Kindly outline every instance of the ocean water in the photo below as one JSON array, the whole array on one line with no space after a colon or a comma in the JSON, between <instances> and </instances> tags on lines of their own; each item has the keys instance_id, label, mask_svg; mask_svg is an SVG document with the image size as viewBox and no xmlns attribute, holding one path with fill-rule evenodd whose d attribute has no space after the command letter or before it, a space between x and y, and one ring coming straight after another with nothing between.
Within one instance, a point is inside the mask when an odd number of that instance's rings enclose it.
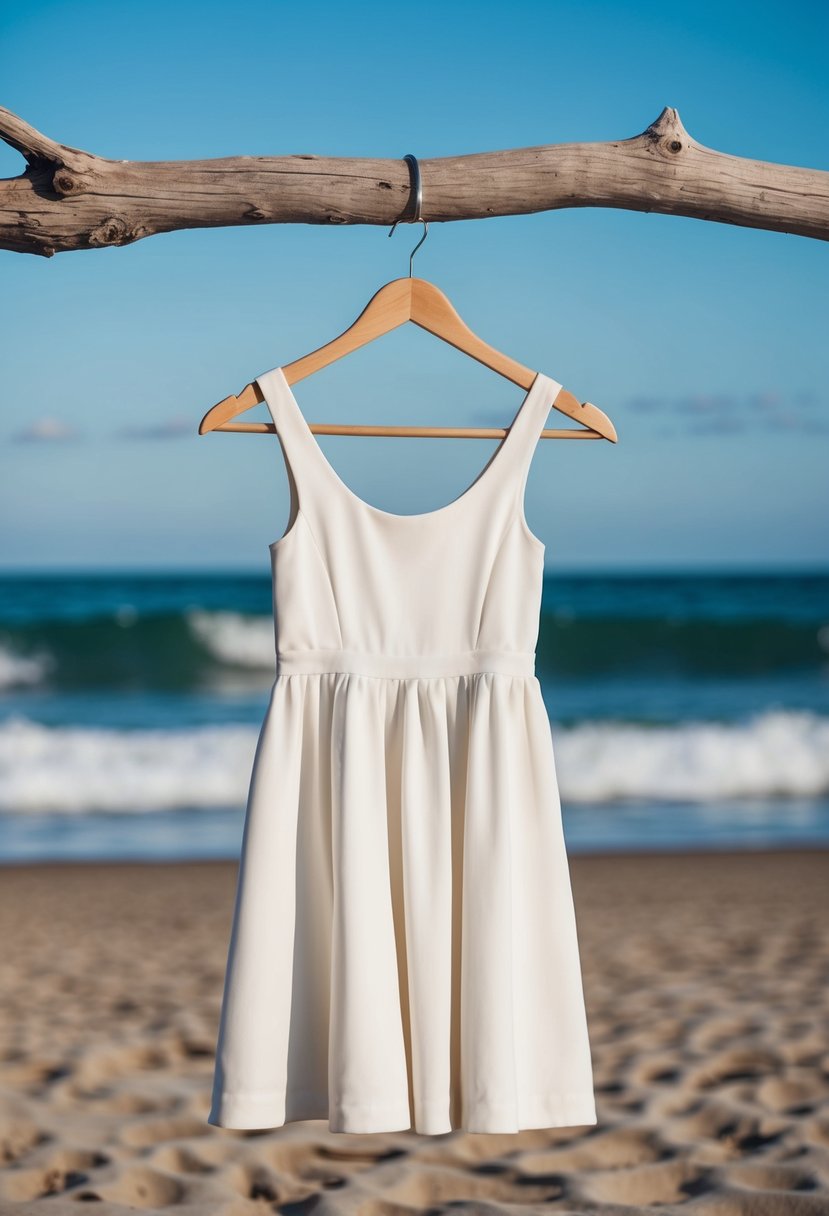
<instances>
[{"instance_id":1,"label":"ocean water","mask_svg":"<svg viewBox=\"0 0 829 1216\"><path fill-rule=\"evenodd\" d=\"M547 570L536 665L551 723L566 838L570 851L829 845L829 574L569 575ZM253 754L275 672L270 576L215 574L0 575L0 861L129 858L238 858Z\"/></svg>"}]
</instances>

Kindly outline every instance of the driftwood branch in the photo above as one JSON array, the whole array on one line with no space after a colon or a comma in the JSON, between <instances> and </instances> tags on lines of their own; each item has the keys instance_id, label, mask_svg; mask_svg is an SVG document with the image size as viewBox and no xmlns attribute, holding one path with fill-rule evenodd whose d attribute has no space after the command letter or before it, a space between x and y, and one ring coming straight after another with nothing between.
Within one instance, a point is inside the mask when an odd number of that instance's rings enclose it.
<instances>
[{"instance_id":1,"label":"driftwood branch","mask_svg":"<svg viewBox=\"0 0 829 1216\"><path fill-rule=\"evenodd\" d=\"M322 157L313 155L245 156L204 160L146 162L108 159L53 141L7 110L0 108L0 137L22 154L28 164L21 176L0 181L0 248L50 257L57 252L127 244L153 234L187 228L276 223L389 225L410 213L410 170L403 160ZM549 145L421 161L424 218L433 221L476 219L573 207L599 206L678 215L829 240L829 172L745 159L709 149L688 136L675 109L667 107L642 134L622 141Z\"/></svg>"}]
</instances>

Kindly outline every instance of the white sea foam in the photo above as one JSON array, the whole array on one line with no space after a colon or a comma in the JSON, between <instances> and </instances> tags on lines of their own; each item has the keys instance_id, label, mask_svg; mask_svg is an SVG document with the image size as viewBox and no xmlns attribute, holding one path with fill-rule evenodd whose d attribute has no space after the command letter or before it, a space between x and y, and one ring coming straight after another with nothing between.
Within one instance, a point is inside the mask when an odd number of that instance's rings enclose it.
<instances>
[{"instance_id":1,"label":"white sea foam","mask_svg":"<svg viewBox=\"0 0 829 1216\"><path fill-rule=\"evenodd\" d=\"M275 669L275 636L273 615L251 617L230 611L206 611L193 609L186 614L189 625L196 636L215 658L224 663L253 668Z\"/></svg>"},{"instance_id":2,"label":"white sea foam","mask_svg":"<svg viewBox=\"0 0 829 1216\"><path fill-rule=\"evenodd\" d=\"M829 718L807 713L769 711L739 724L685 723L670 727L648 727L611 722L587 723L565 728L552 724L556 768L562 803L609 802L622 798L707 802L756 797L815 797L829 794ZM216 726L177 730L116 730L42 726L18 715L0 724L0 811L54 811L72 813L100 810L125 812L197 807L244 806L258 733L257 726Z\"/></svg>"},{"instance_id":3,"label":"white sea foam","mask_svg":"<svg viewBox=\"0 0 829 1216\"><path fill-rule=\"evenodd\" d=\"M554 747L563 801L609 802L620 798L632 798L702 802L737 798L778 797L815 797L829 793L829 718L806 712L766 711L743 722L728 724L688 721L676 726L650 727L621 723L597 722L554 731Z\"/></svg>"},{"instance_id":4,"label":"white sea foam","mask_svg":"<svg viewBox=\"0 0 829 1216\"><path fill-rule=\"evenodd\" d=\"M0 811L55 811L73 813L92 811L133 812L189 807L235 806L245 799L258 730L247 726L216 726L179 730L118 730L44 726L17 715L0 724Z\"/></svg>"},{"instance_id":5,"label":"white sea foam","mask_svg":"<svg viewBox=\"0 0 829 1216\"><path fill-rule=\"evenodd\" d=\"M44 651L34 655L21 655L0 646L0 689L36 685L42 681L53 664L51 656Z\"/></svg>"}]
</instances>

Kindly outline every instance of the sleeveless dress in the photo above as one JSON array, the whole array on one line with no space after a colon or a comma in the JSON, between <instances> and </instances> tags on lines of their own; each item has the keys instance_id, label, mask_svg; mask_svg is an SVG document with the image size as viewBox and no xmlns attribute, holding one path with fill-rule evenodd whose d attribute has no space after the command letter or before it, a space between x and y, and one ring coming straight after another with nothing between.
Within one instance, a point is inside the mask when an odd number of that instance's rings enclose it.
<instances>
[{"instance_id":1,"label":"sleeveless dress","mask_svg":"<svg viewBox=\"0 0 829 1216\"><path fill-rule=\"evenodd\" d=\"M580 960L550 726L535 668L545 545L531 534L524 516L524 489L532 454L561 385L539 372L514 419L483 471L465 492L441 509L417 515L394 515L367 504L345 485L322 452L280 367L256 378L279 436L291 488L291 518L284 535L271 545L277 671L255 751L247 803L219 1027L209 1124L234 1129L273 1128L294 1120L327 1119L330 1132L502 1132L597 1123Z\"/></svg>"}]
</instances>

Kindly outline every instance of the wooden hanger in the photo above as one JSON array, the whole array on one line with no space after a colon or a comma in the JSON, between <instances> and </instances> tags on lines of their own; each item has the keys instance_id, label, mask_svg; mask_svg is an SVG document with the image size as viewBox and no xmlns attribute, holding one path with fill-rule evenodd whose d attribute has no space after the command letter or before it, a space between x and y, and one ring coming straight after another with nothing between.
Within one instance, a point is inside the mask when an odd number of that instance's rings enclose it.
<instances>
[{"instance_id":1,"label":"wooden hanger","mask_svg":"<svg viewBox=\"0 0 829 1216\"><path fill-rule=\"evenodd\" d=\"M288 384L295 383L410 320L528 391L537 373L484 342L465 324L444 293L430 282L411 276L412 258L425 239L429 224L420 218L421 196L416 159L406 156L416 173L418 220L424 223L424 234L410 256L410 275L383 285L354 322L341 334L308 354L281 367ZM562 387L552 407L583 425L576 429L544 429L541 438L618 439L611 420L593 404L581 401ZM317 424L308 424L313 433L322 434L446 437L504 437L506 428ZM265 399L256 384L250 382L239 394L226 397L207 412L199 425L199 435L213 431L274 432L274 423L237 423L230 420Z\"/></svg>"}]
</instances>

